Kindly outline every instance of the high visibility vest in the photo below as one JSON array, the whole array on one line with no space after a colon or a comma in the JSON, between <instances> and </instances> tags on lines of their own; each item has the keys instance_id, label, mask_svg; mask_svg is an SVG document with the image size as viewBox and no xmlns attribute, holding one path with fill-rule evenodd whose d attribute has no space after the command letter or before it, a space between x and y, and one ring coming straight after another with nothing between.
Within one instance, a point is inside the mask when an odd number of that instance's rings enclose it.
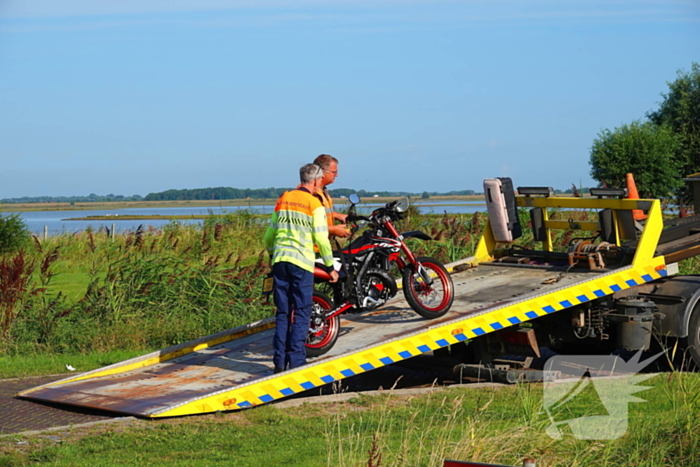
<instances>
[{"instance_id":1,"label":"high visibility vest","mask_svg":"<svg viewBox=\"0 0 700 467\"><path fill-rule=\"evenodd\" d=\"M326 216L328 225L330 227L334 225L333 210L333 204L332 199L327 189L325 187L314 195L321 201L321 203L325 209Z\"/></svg>"},{"instance_id":2,"label":"high visibility vest","mask_svg":"<svg viewBox=\"0 0 700 467\"><path fill-rule=\"evenodd\" d=\"M264 241L265 247L272 257L272 265L284 261L292 263L305 270L313 272L315 259L314 245L318 245L321 256L325 265L332 266L333 262L331 247L328 236L328 227L325 210L320 201L304 188L286 192L279 198L271 218L271 223L265 234Z\"/></svg>"}]
</instances>

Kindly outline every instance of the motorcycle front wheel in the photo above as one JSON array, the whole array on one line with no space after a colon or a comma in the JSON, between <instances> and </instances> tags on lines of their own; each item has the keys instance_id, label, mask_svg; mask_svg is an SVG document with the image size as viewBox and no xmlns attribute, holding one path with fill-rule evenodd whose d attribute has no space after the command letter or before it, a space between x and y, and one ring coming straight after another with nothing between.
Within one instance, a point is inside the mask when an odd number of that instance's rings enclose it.
<instances>
[{"instance_id":1,"label":"motorcycle front wheel","mask_svg":"<svg viewBox=\"0 0 700 467\"><path fill-rule=\"evenodd\" d=\"M340 327L339 323L340 319L338 315L329 318L325 318L326 313L333 308L333 302L324 294L315 291L313 295L313 300L309 332L305 344L307 357L316 357L327 353L334 345L338 337Z\"/></svg>"},{"instance_id":2,"label":"motorcycle front wheel","mask_svg":"<svg viewBox=\"0 0 700 467\"><path fill-rule=\"evenodd\" d=\"M403 287L404 295L411 308L424 318L431 319L442 317L449 311L454 299L454 288L452 279L442 263L430 257L417 257L417 262L421 265L428 277L432 278L432 284L428 284L423 273L412 265L408 265L403 272Z\"/></svg>"}]
</instances>

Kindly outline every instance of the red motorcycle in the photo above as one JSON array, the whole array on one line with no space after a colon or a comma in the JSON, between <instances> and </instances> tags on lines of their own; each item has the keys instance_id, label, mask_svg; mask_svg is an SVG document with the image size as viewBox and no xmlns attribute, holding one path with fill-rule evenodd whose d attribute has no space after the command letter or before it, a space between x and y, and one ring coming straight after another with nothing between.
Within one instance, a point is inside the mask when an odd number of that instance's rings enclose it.
<instances>
[{"instance_id":1,"label":"red motorcycle","mask_svg":"<svg viewBox=\"0 0 700 467\"><path fill-rule=\"evenodd\" d=\"M317 264L314 273L316 288L313 299L310 328L306 343L307 357L315 357L324 354L330 350L337 340L340 328L340 315L344 313L358 313L376 309L395 296L398 290L397 280L389 273L395 265L401 273L404 296L413 310L427 319L439 318L448 312L454 300L454 288L452 280L442 263L431 257L415 257L404 241L408 238L417 238L423 240L433 240L430 236L420 231L398 232L393 223L401 218L409 205L408 198L391 202L373 211L369 217L356 215L356 205L360 200L357 195L349 195L351 204L346 224L357 223L352 233L367 225L367 230L344 249L333 252L340 265L340 279L335 283L330 283L330 268Z\"/></svg>"}]
</instances>

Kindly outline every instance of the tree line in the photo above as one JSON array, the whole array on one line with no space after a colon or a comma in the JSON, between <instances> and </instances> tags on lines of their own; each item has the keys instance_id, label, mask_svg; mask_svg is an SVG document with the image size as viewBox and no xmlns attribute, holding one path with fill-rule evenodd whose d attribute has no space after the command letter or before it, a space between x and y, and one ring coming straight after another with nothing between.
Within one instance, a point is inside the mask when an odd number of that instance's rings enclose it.
<instances>
[{"instance_id":1,"label":"tree line","mask_svg":"<svg viewBox=\"0 0 700 467\"><path fill-rule=\"evenodd\" d=\"M700 64L692 63L690 71L678 70L676 80L668 83L668 92L663 94L658 108L648 111L644 118L635 120L612 130L604 129L599 133L592 146L590 155L591 177L605 187L625 187L625 173L633 173L640 197L665 199L676 196L681 204L686 205L690 198L691 189L682 178L700 171Z\"/></svg>"},{"instance_id":2,"label":"tree line","mask_svg":"<svg viewBox=\"0 0 700 467\"><path fill-rule=\"evenodd\" d=\"M0 203L10 204L31 203L86 203L132 201L139 201L143 200L143 196L137 195L128 196L111 194L105 195L98 195L93 193L87 196L43 196L31 197L11 198L1 199Z\"/></svg>"},{"instance_id":3,"label":"tree line","mask_svg":"<svg viewBox=\"0 0 700 467\"><path fill-rule=\"evenodd\" d=\"M242 199L256 199L277 198L283 193L292 188L276 188L244 189L228 187L215 187L213 188L183 189L172 189L161 192L154 193L150 193L144 197L144 201L169 201L192 200L210 200L214 201L219 200Z\"/></svg>"},{"instance_id":4,"label":"tree line","mask_svg":"<svg viewBox=\"0 0 700 467\"><path fill-rule=\"evenodd\" d=\"M150 193L144 197L139 195L127 196L110 194L104 196L93 194L86 196L60 196L56 197L48 196L13 198L1 199L0 204L39 203L96 203L122 201L175 201L208 200L212 201L223 200L248 199L276 199L291 188L266 188L256 189L224 187L215 187L213 188L185 189L172 189L161 192ZM361 197L372 197L376 195L382 197L393 197L406 196L417 197L421 196L426 197L426 193L430 196L464 196L478 194L473 190L461 190L442 193L436 192L413 193L407 192L358 190L347 188L330 189L332 197L345 197L354 192Z\"/></svg>"},{"instance_id":5,"label":"tree line","mask_svg":"<svg viewBox=\"0 0 700 467\"><path fill-rule=\"evenodd\" d=\"M216 188L186 189L178 190L173 189L157 193L151 193L144 197L144 201L187 200L217 200L240 199L274 199L292 188L274 188L252 189L243 189L227 187L218 187ZM375 196L386 197L409 196L421 196L420 193L385 191L376 191L358 190L347 188L339 188L330 190L332 197L345 197L350 194L355 193L362 197L371 197ZM444 193L431 192L430 195L434 196L443 195L472 195L476 193L472 190L463 190Z\"/></svg>"},{"instance_id":6,"label":"tree line","mask_svg":"<svg viewBox=\"0 0 700 467\"><path fill-rule=\"evenodd\" d=\"M242 189L229 187L217 187L215 188L185 189L172 189L161 192L151 193L144 197L139 195L127 196L110 194L103 196L92 194L85 196L55 197L48 196L13 198L0 200L0 204L37 203L96 203L122 201L179 201L208 200L213 201L239 199L276 199L284 192L293 188ZM425 191L421 193L398 191L378 191L358 190L347 188L337 188L329 191L334 198L344 198L354 193L362 198L381 197L400 197L405 196L426 199L435 196L464 196L481 195L483 192L472 190L457 190L446 192L431 192ZM553 190L557 194L570 194L585 190L569 188L565 190L559 189Z\"/></svg>"}]
</instances>

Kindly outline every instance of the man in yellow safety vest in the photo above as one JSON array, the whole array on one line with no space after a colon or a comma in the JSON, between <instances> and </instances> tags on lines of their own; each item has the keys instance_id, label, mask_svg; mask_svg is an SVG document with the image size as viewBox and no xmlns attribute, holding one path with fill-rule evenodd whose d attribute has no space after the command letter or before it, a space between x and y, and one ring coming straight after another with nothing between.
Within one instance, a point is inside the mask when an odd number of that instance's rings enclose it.
<instances>
[{"instance_id":1,"label":"man in yellow safety vest","mask_svg":"<svg viewBox=\"0 0 700 467\"><path fill-rule=\"evenodd\" d=\"M270 254L274 281L273 295L276 306L276 328L273 343L273 360L275 373L305 365L306 361L305 341L309 330L313 290L313 274L315 258L314 245L317 245L323 262L327 266L333 266L333 257L328 235L328 226L325 209L314 195L321 187L324 172L322 168L314 164L307 164L300 169L301 184L297 189L286 192L279 198L271 218L271 224L264 235L264 245ZM335 271L331 271L331 282L337 281L339 274Z\"/></svg>"}]
</instances>

